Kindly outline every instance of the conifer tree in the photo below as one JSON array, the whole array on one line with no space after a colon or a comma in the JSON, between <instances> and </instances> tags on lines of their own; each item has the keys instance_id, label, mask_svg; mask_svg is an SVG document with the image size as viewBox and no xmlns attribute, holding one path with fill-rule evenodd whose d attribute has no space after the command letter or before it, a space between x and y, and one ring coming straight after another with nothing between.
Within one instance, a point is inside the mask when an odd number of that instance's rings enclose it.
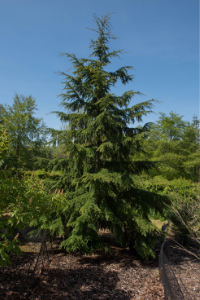
<instances>
[{"instance_id":1,"label":"conifer tree","mask_svg":"<svg viewBox=\"0 0 200 300\"><path fill-rule=\"evenodd\" d=\"M60 145L64 144L69 157L50 161L49 166L55 170L63 170L63 175L59 183L59 188L64 188L68 202L65 213L65 219L69 232L66 238L61 245L69 251L79 251L83 253L91 253L97 248L107 249L98 235L98 228L108 228L115 233L118 240L124 247L130 239L141 257L147 258L154 255L153 249L156 242L155 229L148 216L150 209L154 208L162 214L163 208L163 199L166 203L169 198L134 188L133 175L155 167L156 162L142 161L132 161L129 156L137 152L144 151L140 146L140 139L149 129L151 123L147 123L141 128L131 128L126 124L142 121L142 117L150 113L153 105L154 99L142 102L128 107L129 102L134 95L143 95L139 92L127 91L120 97L110 92L110 87L115 85L119 78L124 85L133 79L133 75L128 75L127 70L133 68L129 66L120 68L114 72L108 72L104 69L110 62L110 58L118 56L123 50L110 52L107 44L109 39L116 39L109 31L109 13L101 20L94 15L98 28L97 32L98 36L97 41L91 40L90 48L94 50L90 56L96 57L96 59L79 59L73 54L66 53L62 54L70 58L76 70L72 73L76 76L58 72L66 78L64 83L66 92L60 95L62 99L61 106L68 112L51 112L57 114L62 122L69 122L69 130L57 131L60 136Z\"/></svg>"}]
</instances>

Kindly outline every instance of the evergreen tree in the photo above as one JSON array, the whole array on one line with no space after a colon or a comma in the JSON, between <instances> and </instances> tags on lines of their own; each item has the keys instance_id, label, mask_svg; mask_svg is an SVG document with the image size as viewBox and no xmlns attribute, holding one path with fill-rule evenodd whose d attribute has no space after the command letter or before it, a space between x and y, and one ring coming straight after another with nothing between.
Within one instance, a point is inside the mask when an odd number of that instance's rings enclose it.
<instances>
[{"instance_id":1,"label":"evergreen tree","mask_svg":"<svg viewBox=\"0 0 200 300\"><path fill-rule=\"evenodd\" d=\"M128 75L127 70L133 67L122 67L114 72L108 72L103 69L110 63L110 57L118 56L123 50L110 52L106 45L109 39L116 39L109 32L109 13L101 20L94 15L98 28L97 33L99 34L96 41L91 40L90 48L94 50L90 56L95 56L97 60L87 59L78 59L74 54L62 53L71 59L76 70L73 73L74 77L63 72L59 73L65 76L65 87L66 93L59 95L63 98L61 104L67 112L51 112L57 114L62 122L69 122L69 130L57 131L60 137L60 144L64 145L69 157L51 160L49 164L50 169L62 170L63 175L57 186L65 189L68 202L66 209L65 219L69 232L66 238L61 245L69 251L77 251L91 253L96 249L105 247L98 235L98 228L108 228L115 233L117 239L124 247L131 238L136 250L142 257L147 258L154 255L153 249L156 240L155 229L148 216L150 209L154 208L162 213L163 209L163 199L167 202L168 198L152 193L143 191L135 188L132 176L155 167L156 163L146 160L138 162L130 159L131 154L144 151L140 146L140 139L149 129L151 123L146 123L141 129L128 127L127 124L142 121L142 117L151 112L154 99L136 104L129 108L128 104L133 96L142 94L133 90L125 92L121 97L109 92L111 87L120 79L124 85L132 80L133 75Z\"/></svg>"}]
</instances>

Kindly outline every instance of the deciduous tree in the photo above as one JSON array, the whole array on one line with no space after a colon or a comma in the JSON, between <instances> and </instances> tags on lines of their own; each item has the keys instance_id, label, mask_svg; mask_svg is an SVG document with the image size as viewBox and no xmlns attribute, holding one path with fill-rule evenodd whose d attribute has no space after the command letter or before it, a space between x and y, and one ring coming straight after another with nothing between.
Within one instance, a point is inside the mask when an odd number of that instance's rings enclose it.
<instances>
[{"instance_id":1,"label":"deciduous tree","mask_svg":"<svg viewBox=\"0 0 200 300\"><path fill-rule=\"evenodd\" d=\"M160 161L160 164L156 170L152 170L148 173L152 176L161 175L169 180L171 180L182 177L196 181L198 180L199 164L199 158L200 154L199 149L199 121L197 117L193 117L193 122L190 124L189 122L182 120L183 117L171 111L169 116L161 112L158 121L151 125L150 132L141 142L144 148L146 153L139 153L133 156L134 159L141 160L145 158L154 161Z\"/></svg>"},{"instance_id":2,"label":"deciduous tree","mask_svg":"<svg viewBox=\"0 0 200 300\"><path fill-rule=\"evenodd\" d=\"M6 162L9 167L22 167L30 169L33 169L34 162L34 158L38 155L44 154L48 150L44 146L46 141L45 130L45 126L41 119L34 117L35 110L37 110L36 106L35 101L32 96L26 97L16 94L14 98L13 106L6 105L5 107L2 106L1 112L3 125L7 132L8 137L10 142L10 155L7 156Z\"/></svg>"}]
</instances>

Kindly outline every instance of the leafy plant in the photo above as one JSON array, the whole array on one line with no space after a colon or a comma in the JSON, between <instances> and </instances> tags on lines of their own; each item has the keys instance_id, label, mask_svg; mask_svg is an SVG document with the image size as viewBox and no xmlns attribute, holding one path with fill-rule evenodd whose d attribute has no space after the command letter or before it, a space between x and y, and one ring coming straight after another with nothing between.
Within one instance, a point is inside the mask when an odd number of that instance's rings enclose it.
<instances>
[{"instance_id":1,"label":"leafy plant","mask_svg":"<svg viewBox=\"0 0 200 300\"><path fill-rule=\"evenodd\" d=\"M46 127L42 121L42 119L36 118L34 116L34 111L37 110L35 103L35 101L32 96L26 97L16 94L14 98L13 106L5 105L5 107L1 106L0 116L1 116L3 126L6 130L9 140L10 151L7 154L5 158L8 168L13 167L15 168L15 171L20 168L27 169L34 169L34 163L37 156L46 157L50 157L49 149L45 146L47 134Z\"/></svg>"},{"instance_id":2,"label":"leafy plant","mask_svg":"<svg viewBox=\"0 0 200 300\"><path fill-rule=\"evenodd\" d=\"M145 153L135 153L131 158L139 160L148 159L151 161L157 161L158 165L157 169L152 169L147 173L152 177L160 175L169 180L179 179L180 177L197 182L199 178L199 157L200 153L199 142L199 120L194 115L192 124L182 120L182 116L171 112L169 116L161 112L160 115L159 120L150 126L150 133L145 135L143 140L141 142L145 149Z\"/></svg>"}]
</instances>

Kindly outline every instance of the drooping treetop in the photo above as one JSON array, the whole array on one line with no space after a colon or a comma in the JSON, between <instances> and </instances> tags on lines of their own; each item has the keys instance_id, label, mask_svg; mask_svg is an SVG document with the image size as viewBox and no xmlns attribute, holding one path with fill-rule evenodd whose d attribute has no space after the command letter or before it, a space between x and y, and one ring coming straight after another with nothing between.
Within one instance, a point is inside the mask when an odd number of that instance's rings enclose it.
<instances>
[{"instance_id":1,"label":"drooping treetop","mask_svg":"<svg viewBox=\"0 0 200 300\"><path fill-rule=\"evenodd\" d=\"M110 39L116 39L109 31L109 13L101 20L94 15L99 30L91 29L98 33L97 41L91 40L90 46L93 50L88 59L79 59L73 54L64 53L73 63L75 70L71 75L62 72L58 74L65 76L64 86L64 93L59 95L62 99L61 105L67 112L55 112L62 122L69 122L68 130L58 131L60 143L65 146L68 157L64 159L56 159L48 165L54 165L54 169L61 169L64 173L58 186L66 191L67 205L65 211L65 224L70 230L66 240L61 244L69 251L78 251L91 253L96 249L105 247L98 235L99 227L108 228L115 232L117 239L125 246L128 240L132 240L136 250L140 255L147 258L154 255L152 249L156 240L154 233L155 228L149 219L148 215L151 209L156 209L162 213L164 198L158 195L140 190L134 186L133 175L156 166L156 162L131 160L131 155L137 152L144 151L140 145L140 141L148 131L151 123L147 123L141 128L132 128L128 126L136 121L141 122L143 117L152 111L153 102L158 101L153 99L129 106L132 97L142 93L131 90L124 93L120 96L110 92L110 88L115 85L119 78L124 85L133 80L133 75L128 75L128 70L133 68L129 66L122 67L114 72L105 71L105 67L110 64L110 59L123 52L123 50L110 52L107 44ZM96 59L89 59L92 55Z\"/></svg>"}]
</instances>

